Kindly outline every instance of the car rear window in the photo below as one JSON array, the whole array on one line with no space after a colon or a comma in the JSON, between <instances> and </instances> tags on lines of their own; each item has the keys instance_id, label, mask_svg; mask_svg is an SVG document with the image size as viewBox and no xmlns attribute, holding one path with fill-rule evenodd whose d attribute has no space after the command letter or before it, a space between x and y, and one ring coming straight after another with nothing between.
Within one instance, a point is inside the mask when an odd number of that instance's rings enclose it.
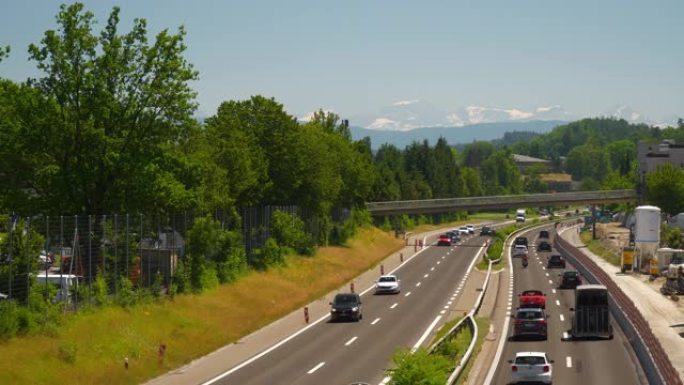
<instances>
[{"instance_id":1,"label":"car rear window","mask_svg":"<svg viewBox=\"0 0 684 385\"><path fill-rule=\"evenodd\" d=\"M542 318L541 316L541 312L539 311L519 311L517 315L518 320L519 319L529 319L527 320Z\"/></svg>"},{"instance_id":2,"label":"car rear window","mask_svg":"<svg viewBox=\"0 0 684 385\"><path fill-rule=\"evenodd\" d=\"M519 365L543 365L546 363L544 357L538 356L524 356L520 357L517 357L515 363Z\"/></svg>"}]
</instances>

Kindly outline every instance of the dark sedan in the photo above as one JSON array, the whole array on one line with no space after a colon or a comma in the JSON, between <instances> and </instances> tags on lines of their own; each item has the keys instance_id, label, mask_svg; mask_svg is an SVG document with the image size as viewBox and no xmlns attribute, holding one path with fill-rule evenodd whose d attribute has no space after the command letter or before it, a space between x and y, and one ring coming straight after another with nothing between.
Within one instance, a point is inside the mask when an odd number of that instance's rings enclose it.
<instances>
[{"instance_id":1,"label":"dark sedan","mask_svg":"<svg viewBox=\"0 0 684 385\"><path fill-rule=\"evenodd\" d=\"M548 260L547 267L548 268L564 268L566 267L566 263L564 259L561 255L557 254L553 255L551 255Z\"/></svg>"}]
</instances>

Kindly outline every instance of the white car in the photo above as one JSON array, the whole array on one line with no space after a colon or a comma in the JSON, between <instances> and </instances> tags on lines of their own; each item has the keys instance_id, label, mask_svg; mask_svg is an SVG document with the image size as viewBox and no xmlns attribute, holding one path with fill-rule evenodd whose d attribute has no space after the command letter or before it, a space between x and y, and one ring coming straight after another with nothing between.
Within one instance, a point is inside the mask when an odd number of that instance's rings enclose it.
<instances>
[{"instance_id":1,"label":"white car","mask_svg":"<svg viewBox=\"0 0 684 385\"><path fill-rule=\"evenodd\" d=\"M552 366L553 360L550 360L545 352L517 352L514 360L507 361L511 364L511 383L528 382L541 382L547 384L552 384L552 374L553 370Z\"/></svg>"},{"instance_id":2,"label":"white car","mask_svg":"<svg viewBox=\"0 0 684 385\"><path fill-rule=\"evenodd\" d=\"M460 226L456 231L461 235L469 235L470 233L467 227L465 226Z\"/></svg>"},{"instance_id":3,"label":"white car","mask_svg":"<svg viewBox=\"0 0 684 385\"><path fill-rule=\"evenodd\" d=\"M474 234L475 230L475 229L474 225L470 224L468 224L465 226L469 233L470 234Z\"/></svg>"},{"instance_id":4,"label":"white car","mask_svg":"<svg viewBox=\"0 0 684 385\"><path fill-rule=\"evenodd\" d=\"M387 293L398 294L400 291L400 280L397 276L393 275L382 275L377 279L375 286L375 293L378 294Z\"/></svg>"}]
</instances>

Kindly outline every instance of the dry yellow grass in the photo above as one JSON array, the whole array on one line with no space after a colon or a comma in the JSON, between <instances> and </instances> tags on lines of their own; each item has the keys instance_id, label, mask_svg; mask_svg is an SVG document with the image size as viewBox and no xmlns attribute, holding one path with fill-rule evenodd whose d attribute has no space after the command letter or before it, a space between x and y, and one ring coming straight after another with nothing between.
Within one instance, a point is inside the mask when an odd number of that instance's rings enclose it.
<instances>
[{"instance_id":1,"label":"dry yellow grass","mask_svg":"<svg viewBox=\"0 0 684 385\"><path fill-rule=\"evenodd\" d=\"M113 307L75 314L67 319L57 337L35 336L14 339L0 343L0 384L136 384L184 364L252 332L310 301L334 289L371 267L402 246L403 241L375 228L364 229L345 247L328 247L320 249L315 257L288 257L286 266L263 272L253 272L236 283L222 286L203 295L184 295L160 304L142 305L129 310ZM160 341L168 345L163 365L158 363L157 352ZM123 357L129 357L130 368L127 372L123 369Z\"/></svg>"}]
</instances>

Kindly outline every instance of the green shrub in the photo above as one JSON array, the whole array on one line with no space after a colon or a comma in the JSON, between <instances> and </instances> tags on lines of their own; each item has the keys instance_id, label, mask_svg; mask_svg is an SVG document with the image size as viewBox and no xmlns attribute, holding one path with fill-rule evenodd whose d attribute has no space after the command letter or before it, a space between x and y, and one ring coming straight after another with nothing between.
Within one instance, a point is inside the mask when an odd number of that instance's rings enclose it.
<instances>
[{"instance_id":1,"label":"green shrub","mask_svg":"<svg viewBox=\"0 0 684 385\"><path fill-rule=\"evenodd\" d=\"M0 303L0 338L4 339L8 339L15 336L19 332L18 306L14 300L5 300Z\"/></svg>"},{"instance_id":2,"label":"green shrub","mask_svg":"<svg viewBox=\"0 0 684 385\"><path fill-rule=\"evenodd\" d=\"M78 351L78 346L74 343L66 342L59 345L58 350L58 357L63 361L70 364L75 364Z\"/></svg>"},{"instance_id":3,"label":"green shrub","mask_svg":"<svg viewBox=\"0 0 684 385\"><path fill-rule=\"evenodd\" d=\"M451 365L449 360L443 356L435 355L429 355L427 351L421 348L413 353L406 349L396 352L392 358L396 368L391 370L391 379L389 384L394 385L444 385L448 377Z\"/></svg>"},{"instance_id":4,"label":"green shrub","mask_svg":"<svg viewBox=\"0 0 684 385\"><path fill-rule=\"evenodd\" d=\"M186 263L187 259L182 259L178 261L176 270L172 278L172 285L174 288L174 293L190 293L192 290L192 286L190 281L190 277L189 270Z\"/></svg>"},{"instance_id":5,"label":"green shrub","mask_svg":"<svg viewBox=\"0 0 684 385\"><path fill-rule=\"evenodd\" d=\"M138 296L134 288L132 282L128 278L124 276L119 276L117 284L117 292L115 298L115 303L122 307L127 308L134 306L138 301Z\"/></svg>"}]
</instances>

